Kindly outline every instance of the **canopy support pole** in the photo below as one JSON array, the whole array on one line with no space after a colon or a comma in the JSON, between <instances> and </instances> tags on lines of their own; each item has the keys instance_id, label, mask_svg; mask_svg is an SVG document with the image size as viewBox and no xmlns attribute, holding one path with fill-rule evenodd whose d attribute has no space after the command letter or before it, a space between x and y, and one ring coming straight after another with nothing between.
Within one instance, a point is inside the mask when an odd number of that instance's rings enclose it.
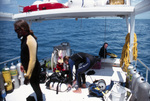
<instances>
[{"instance_id":1,"label":"canopy support pole","mask_svg":"<svg viewBox=\"0 0 150 101\"><path fill-rule=\"evenodd\" d=\"M130 6L131 4L131 0L126 0L126 5Z\"/></svg>"},{"instance_id":2,"label":"canopy support pole","mask_svg":"<svg viewBox=\"0 0 150 101\"><path fill-rule=\"evenodd\" d=\"M130 61L132 64L133 60L133 49L132 51L134 43L134 39L135 27L135 17L134 13L130 15L130 29L131 27L130 32L130 46L129 50L130 54Z\"/></svg>"},{"instance_id":3,"label":"canopy support pole","mask_svg":"<svg viewBox=\"0 0 150 101\"><path fill-rule=\"evenodd\" d=\"M126 18L126 22L127 28L128 33L130 33L130 26L129 19L127 18L129 18L127 14Z\"/></svg>"}]
</instances>

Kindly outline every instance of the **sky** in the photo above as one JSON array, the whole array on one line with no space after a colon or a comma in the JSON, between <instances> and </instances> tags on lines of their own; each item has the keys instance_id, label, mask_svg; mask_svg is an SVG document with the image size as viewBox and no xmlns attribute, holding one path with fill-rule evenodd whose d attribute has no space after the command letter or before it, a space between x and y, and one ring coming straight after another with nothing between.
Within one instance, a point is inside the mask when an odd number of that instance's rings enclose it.
<instances>
[{"instance_id":1,"label":"sky","mask_svg":"<svg viewBox=\"0 0 150 101\"><path fill-rule=\"evenodd\" d=\"M23 6L27 6L33 4L36 0L0 0L0 15L1 13L1 12L6 13L13 13L14 14L19 12L19 11L19 5ZM150 19L150 10L149 12L141 14L137 16L136 17L136 18L141 19ZM143 0L131 0L131 4L134 5L135 5L139 2ZM67 0L56 0L61 3L65 3L69 1ZM21 11L23 9L21 8L20 8ZM38 0L39 2L40 0ZM42 0L40 1L44 1Z\"/></svg>"}]
</instances>

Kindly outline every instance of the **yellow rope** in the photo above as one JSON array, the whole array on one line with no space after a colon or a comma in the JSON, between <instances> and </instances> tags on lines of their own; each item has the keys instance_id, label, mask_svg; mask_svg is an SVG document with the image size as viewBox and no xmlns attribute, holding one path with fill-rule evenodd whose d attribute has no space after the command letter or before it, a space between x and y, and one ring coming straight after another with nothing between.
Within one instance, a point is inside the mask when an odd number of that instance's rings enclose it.
<instances>
[{"instance_id":1,"label":"yellow rope","mask_svg":"<svg viewBox=\"0 0 150 101\"><path fill-rule=\"evenodd\" d=\"M137 37L135 33L134 34L134 44L132 49L133 51L133 60L137 60L137 55L138 57L137 52L138 54L137 45Z\"/></svg>"},{"instance_id":2,"label":"yellow rope","mask_svg":"<svg viewBox=\"0 0 150 101\"><path fill-rule=\"evenodd\" d=\"M122 53L120 61L120 67L122 67L123 65L123 69L126 73L127 71L127 69L130 63L129 49L130 41L130 33L128 33L125 39L126 39L125 42L124 47L123 45ZM132 49L133 51L133 60L137 60L137 38L135 32L134 34L134 44Z\"/></svg>"}]
</instances>

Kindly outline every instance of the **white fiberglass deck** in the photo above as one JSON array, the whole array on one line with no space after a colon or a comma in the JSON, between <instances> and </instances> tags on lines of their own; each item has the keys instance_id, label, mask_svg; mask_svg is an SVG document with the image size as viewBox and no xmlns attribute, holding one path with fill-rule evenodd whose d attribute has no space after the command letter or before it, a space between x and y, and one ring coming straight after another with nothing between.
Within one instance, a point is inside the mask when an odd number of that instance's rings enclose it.
<instances>
[{"instance_id":1,"label":"white fiberglass deck","mask_svg":"<svg viewBox=\"0 0 150 101\"><path fill-rule=\"evenodd\" d=\"M82 93L80 94L73 93L72 91L76 89L74 88L72 88L72 90L68 92L60 92L57 94L56 95L56 91L47 89L46 88L45 84L40 84L42 91L44 95L44 101L102 101L102 98L93 97L89 96L88 88L82 89ZM86 75L87 88L92 82L92 80L95 80L104 79L106 83L106 85L109 85L111 81L111 80L118 81L118 80L124 82L125 82L126 75L125 74L120 67L104 67L99 70L98 69L94 69L95 73L96 72L93 76L92 74L91 77ZM35 94L32 89L30 85L23 85L21 86L17 89L16 89L11 93L6 96L6 101L26 101L26 99L29 95L34 96L35 96ZM49 72L50 75L53 72Z\"/></svg>"}]
</instances>

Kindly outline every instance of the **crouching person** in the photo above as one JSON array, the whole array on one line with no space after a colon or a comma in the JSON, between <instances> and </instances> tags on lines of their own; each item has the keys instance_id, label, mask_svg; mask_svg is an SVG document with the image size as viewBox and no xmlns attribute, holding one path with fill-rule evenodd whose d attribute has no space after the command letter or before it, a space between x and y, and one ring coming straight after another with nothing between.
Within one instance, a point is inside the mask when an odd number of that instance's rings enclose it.
<instances>
[{"instance_id":1,"label":"crouching person","mask_svg":"<svg viewBox=\"0 0 150 101\"><path fill-rule=\"evenodd\" d=\"M69 82L68 87L72 87L71 84L72 86L73 72L73 65L75 65L75 71L76 69L75 78L77 81L78 89L77 89L72 92L77 93L82 93L81 88L86 88L86 85L85 72L91 68L95 63L96 58L95 60L94 56L90 55L89 54L80 52L80 53L75 54L70 57L65 56L63 59L64 63L68 65L69 65ZM81 80L82 78L82 82L81 84Z\"/></svg>"}]
</instances>

